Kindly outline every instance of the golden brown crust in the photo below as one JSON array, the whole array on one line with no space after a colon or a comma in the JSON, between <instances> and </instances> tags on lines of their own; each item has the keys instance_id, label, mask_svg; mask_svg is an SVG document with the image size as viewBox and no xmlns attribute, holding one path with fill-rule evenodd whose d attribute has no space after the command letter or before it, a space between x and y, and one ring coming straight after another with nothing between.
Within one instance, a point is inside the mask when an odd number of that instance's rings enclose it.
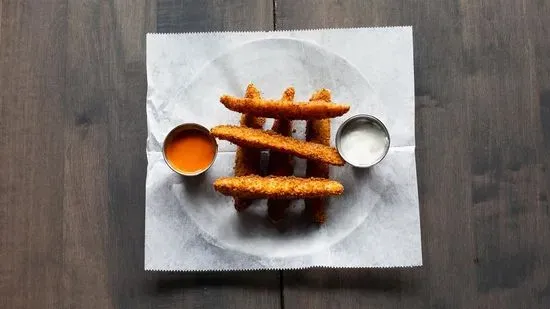
<instances>
[{"instance_id":1,"label":"golden brown crust","mask_svg":"<svg viewBox=\"0 0 550 309\"><path fill-rule=\"evenodd\" d=\"M331 102L332 99L331 96L330 90L329 90L325 88L322 88L313 93L313 94L310 98L309 103L312 103L312 101L320 101Z\"/></svg>"},{"instance_id":2,"label":"golden brown crust","mask_svg":"<svg viewBox=\"0 0 550 309\"><path fill-rule=\"evenodd\" d=\"M248 127L262 129L265 123L265 118L261 117L256 117L252 115L246 114L241 114L240 125ZM260 99L261 97L260 91L256 88L254 84L250 83L247 87L245 94L245 98L256 99Z\"/></svg>"},{"instance_id":3,"label":"golden brown crust","mask_svg":"<svg viewBox=\"0 0 550 309\"><path fill-rule=\"evenodd\" d=\"M262 98L261 97L261 94L258 88L252 83L251 83L247 85L247 89L245 91L245 98L258 99Z\"/></svg>"},{"instance_id":4,"label":"golden brown crust","mask_svg":"<svg viewBox=\"0 0 550 309\"><path fill-rule=\"evenodd\" d=\"M336 181L327 179L317 178L303 178L291 176L281 177L272 176L268 177L254 176L243 176L239 177L224 177L217 179L214 183L214 189L225 195L243 198L252 199L270 198L271 199L290 199L313 198L318 198L339 195L343 193L344 189L343 185Z\"/></svg>"},{"instance_id":5,"label":"golden brown crust","mask_svg":"<svg viewBox=\"0 0 550 309\"><path fill-rule=\"evenodd\" d=\"M349 105L338 104L319 100L311 103L317 104L305 104L308 102L295 102L283 100L271 100L244 98L240 98L227 95L223 95L219 101L227 108L234 111L262 117L296 120L301 119L320 119L337 117L342 115L349 111L350 107Z\"/></svg>"},{"instance_id":6,"label":"golden brown crust","mask_svg":"<svg viewBox=\"0 0 550 309\"><path fill-rule=\"evenodd\" d=\"M262 129L265 123L265 118L257 117L247 114L242 114L241 117L240 121L240 125L248 127Z\"/></svg>"},{"instance_id":7,"label":"golden brown crust","mask_svg":"<svg viewBox=\"0 0 550 309\"><path fill-rule=\"evenodd\" d=\"M222 125L211 128L211 133L216 137L220 139L227 140L240 146L262 149L273 149L282 152L291 154L306 159L316 160L334 165L344 165L344 161L335 148L328 146L304 141L289 137L283 136L274 132L257 129L227 125Z\"/></svg>"},{"instance_id":8,"label":"golden brown crust","mask_svg":"<svg viewBox=\"0 0 550 309\"><path fill-rule=\"evenodd\" d=\"M235 176L258 175L260 172L261 151L257 149L252 149L244 147L238 147L236 153L234 170ZM260 129L262 128L265 122L265 118L261 118L246 114L241 115L240 124L242 126ZM252 84L248 84L245 95L246 98L257 99L261 98L260 91ZM235 198L235 208L239 211L246 209L251 204L250 200Z\"/></svg>"},{"instance_id":9,"label":"golden brown crust","mask_svg":"<svg viewBox=\"0 0 550 309\"><path fill-rule=\"evenodd\" d=\"M286 136L290 136L292 129L291 121L287 119L275 119L271 130L282 135ZM281 100L286 101L290 101L291 103L294 99L295 93L295 89L292 87L286 88L282 96Z\"/></svg>"},{"instance_id":10,"label":"golden brown crust","mask_svg":"<svg viewBox=\"0 0 550 309\"><path fill-rule=\"evenodd\" d=\"M292 176L294 168L293 161L293 157L289 154L271 150L268 163L268 175L279 176ZM284 216L286 209L289 207L290 201L286 200L280 200L270 199L267 201L268 209L268 217L274 222L281 220ZM292 132L292 124L291 120L283 119L275 119L272 128L273 131L284 136L290 136ZM283 92L282 100L287 101L294 101L295 91L294 87L289 87Z\"/></svg>"},{"instance_id":11,"label":"golden brown crust","mask_svg":"<svg viewBox=\"0 0 550 309\"><path fill-rule=\"evenodd\" d=\"M236 152L234 172L236 176L256 175L260 173L260 167L261 151L257 149L252 149L244 147L238 147ZM265 118L258 118L254 116L243 114L241 117L240 126L262 129L265 122ZM249 84L246 91L246 96L255 97L260 97L260 92L253 84Z\"/></svg>"},{"instance_id":12,"label":"golden brown crust","mask_svg":"<svg viewBox=\"0 0 550 309\"><path fill-rule=\"evenodd\" d=\"M268 175L281 176L290 176L293 172L293 163L292 156L288 154L272 150L270 154L268 165ZM283 136L290 136L292 132L292 121L285 119L276 119L273 124L272 131L279 134ZM293 87L291 87L286 89L283 95L283 100L291 101L294 99L295 91Z\"/></svg>"},{"instance_id":13,"label":"golden brown crust","mask_svg":"<svg viewBox=\"0 0 550 309\"><path fill-rule=\"evenodd\" d=\"M306 141L312 142L328 146L330 145L330 119L322 119L318 120L308 120L306 127ZM324 223L326 219L326 216L324 208L325 200L318 198L313 199L306 199L305 201L306 211L312 216L314 223ZM308 160L306 168L306 177L312 177L329 178L329 165L325 163L311 160ZM321 89L313 94L310 101L315 101L322 100L328 102L331 100L331 95L329 90L325 89Z\"/></svg>"}]
</instances>

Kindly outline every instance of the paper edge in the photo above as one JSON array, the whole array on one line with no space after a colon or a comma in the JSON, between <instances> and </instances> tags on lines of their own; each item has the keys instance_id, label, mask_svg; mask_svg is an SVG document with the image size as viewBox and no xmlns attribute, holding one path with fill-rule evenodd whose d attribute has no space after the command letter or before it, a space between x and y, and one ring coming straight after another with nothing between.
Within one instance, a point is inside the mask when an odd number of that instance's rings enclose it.
<instances>
[{"instance_id":1,"label":"paper edge","mask_svg":"<svg viewBox=\"0 0 550 309\"><path fill-rule=\"evenodd\" d=\"M150 268L144 267L144 271L157 272L223 272L230 271L239 272L262 271L273 271L296 270L309 270L316 269L339 270L349 270L372 269L407 269L420 268L424 266L422 262L418 264L405 265L385 266L318 266L300 267L278 268L242 268L202 269L166 269Z\"/></svg>"},{"instance_id":2,"label":"paper edge","mask_svg":"<svg viewBox=\"0 0 550 309\"><path fill-rule=\"evenodd\" d=\"M343 27L323 28L294 29L274 30L245 30L225 31L221 30L213 31L208 31L200 32L202 31L180 32L163 32L147 33L146 36L166 36L185 35L194 36L206 34L240 34L263 33L277 33L300 32L306 32L327 31L350 30L373 29L413 29L413 25L405 25L401 26L383 26L361 27L351 27L347 28Z\"/></svg>"}]
</instances>

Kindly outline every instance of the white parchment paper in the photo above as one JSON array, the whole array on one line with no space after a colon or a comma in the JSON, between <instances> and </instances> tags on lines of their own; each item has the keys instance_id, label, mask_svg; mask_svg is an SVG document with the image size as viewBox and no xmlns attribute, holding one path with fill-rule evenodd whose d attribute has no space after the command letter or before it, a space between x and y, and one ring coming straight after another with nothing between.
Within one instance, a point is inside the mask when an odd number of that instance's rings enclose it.
<instances>
[{"instance_id":1,"label":"white parchment paper","mask_svg":"<svg viewBox=\"0 0 550 309\"><path fill-rule=\"evenodd\" d=\"M147 106L148 138L146 147L148 162L146 189L145 265L146 270L219 270L286 269L320 266L331 267L390 267L422 265L419 210L415 159L414 116L414 85L412 27L393 27L271 32L200 33L180 34L148 34L147 39L147 69L148 87ZM224 108L218 98L225 93L241 96L249 82L255 83L264 97L278 98L289 85L296 87L296 99L306 101L314 90L324 87L331 90L334 101L352 105L349 114L332 120L332 140L338 127L347 117L359 113L366 113L376 116L386 124L391 136L391 148L388 155L381 163L370 169L355 169L349 166L331 168L331 177L343 183L346 193L327 202L328 222L318 227L302 217L303 200L293 201L285 223L277 228L266 219L266 201L258 201L242 214L234 211L232 199L213 191L212 182L218 177L232 175L235 146L223 141L219 142L219 154L212 168L202 177L182 178L171 171L163 160L161 149L162 141L171 128L183 122L197 122L209 127L221 124L237 124L240 115ZM304 138L305 121L295 121L295 137ZM305 162L297 158L296 175L304 175Z\"/></svg>"}]
</instances>

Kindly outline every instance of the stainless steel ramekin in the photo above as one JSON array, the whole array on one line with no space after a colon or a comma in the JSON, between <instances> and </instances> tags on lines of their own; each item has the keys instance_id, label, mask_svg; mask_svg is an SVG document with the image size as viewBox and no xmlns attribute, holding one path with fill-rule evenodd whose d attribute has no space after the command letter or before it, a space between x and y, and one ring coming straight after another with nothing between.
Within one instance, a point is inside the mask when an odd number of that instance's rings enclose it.
<instances>
[{"instance_id":1,"label":"stainless steel ramekin","mask_svg":"<svg viewBox=\"0 0 550 309\"><path fill-rule=\"evenodd\" d=\"M336 147L340 155L347 163L355 167L362 168L366 168L371 167L377 164L383 160L387 154L389 150L391 141L389 133L385 125L377 118L373 116L365 114L359 114L351 117L346 120L342 124L338 129L336 135ZM345 131L354 125L360 125L361 123L373 125L381 130L387 138L388 143L386 143L383 155L375 161L368 164L363 164L363 165L351 162L348 159L344 153L341 148L341 139L343 134L345 134Z\"/></svg>"},{"instance_id":2,"label":"stainless steel ramekin","mask_svg":"<svg viewBox=\"0 0 550 309\"><path fill-rule=\"evenodd\" d=\"M201 174L208 170L213 164L217 156L218 152L218 146L217 142L215 138L208 129L203 126L196 123L184 123L173 128L167 135L164 140L163 145L163 156L166 163L173 171L183 176L196 176ZM173 139L175 137L180 134L184 131L190 131L192 130L199 131L209 137L213 144L215 148L215 152L212 161L207 167L198 171L192 173L188 173L180 170L173 166L166 156L166 147Z\"/></svg>"}]
</instances>

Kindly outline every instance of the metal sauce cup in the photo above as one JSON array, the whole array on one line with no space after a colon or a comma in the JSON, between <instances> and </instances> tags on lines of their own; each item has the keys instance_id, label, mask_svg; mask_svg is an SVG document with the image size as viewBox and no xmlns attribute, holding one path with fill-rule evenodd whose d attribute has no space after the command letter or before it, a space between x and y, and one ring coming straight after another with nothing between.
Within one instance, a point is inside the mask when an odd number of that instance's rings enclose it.
<instances>
[{"instance_id":1,"label":"metal sauce cup","mask_svg":"<svg viewBox=\"0 0 550 309\"><path fill-rule=\"evenodd\" d=\"M391 142L389 133L385 125L377 118L373 116L365 114L359 114L354 116L353 116L346 120L342 124L338 129L336 135L336 147L339 153L346 162L351 165L355 167L362 168L366 168L371 167L375 165L384 159L388 152L390 147L390 142ZM365 163L353 162L350 161L345 152L342 148L342 142L341 144L342 136L345 135L351 128L358 126L363 126L361 125L369 126L373 127L379 130L386 136L386 142L384 147L383 154L378 158L372 162Z\"/></svg>"},{"instance_id":2,"label":"metal sauce cup","mask_svg":"<svg viewBox=\"0 0 550 309\"><path fill-rule=\"evenodd\" d=\"M216 158L218 151L218 145L216 140L209 130L203 126L195 123L184 123L172 129L167 135L164 140L163 145L163 156L166 163L173 171L183 176L196 176L201 174L208 170L213 164ZM167 146L173 141L173 139L186 131L192 131L194 130L199 132L209 138L214 148L214 155L209 165L202 169L197 171L191 172L187 172L183 171L172 165L170 161L167 157L166 150Z\"/></svg>"}]
</instances>

